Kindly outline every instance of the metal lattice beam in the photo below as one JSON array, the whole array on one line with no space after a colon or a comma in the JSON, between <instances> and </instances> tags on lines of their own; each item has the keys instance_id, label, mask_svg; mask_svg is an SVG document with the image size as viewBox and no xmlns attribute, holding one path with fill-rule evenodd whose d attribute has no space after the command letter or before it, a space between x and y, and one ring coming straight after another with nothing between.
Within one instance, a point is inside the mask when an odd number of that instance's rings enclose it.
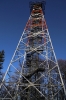
<instances>
[{"instance_id":1,"label":"metal lattice beam","mask_svg":"<svg viewBox=\"0 0 66 100\"><path fill-rule=\"evenodd\" d=\"M8 67L6 72L4 76L1 84L0 85L0 89L1 93L4 93L1 96L1 100L16 100L14 99L23 100L56 100L56 98L60 98L61 96L61 92L65 93L66 95L66 92L63 80L61 74L58 64L55 54L53 46L51 40L48 30L45 18L44 17L42 6L42 3L38 2L40 3L33 3L32 8L31 14L24 30L18 44L13 56Z\"/></svg>"}]
</instances>

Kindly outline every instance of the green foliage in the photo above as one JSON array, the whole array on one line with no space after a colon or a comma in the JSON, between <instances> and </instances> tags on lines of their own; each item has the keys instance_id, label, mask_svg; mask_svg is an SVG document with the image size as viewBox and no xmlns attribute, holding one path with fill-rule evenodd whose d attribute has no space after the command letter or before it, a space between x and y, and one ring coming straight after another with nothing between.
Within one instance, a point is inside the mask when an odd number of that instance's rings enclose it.
<instances>
[{"instance_id":1,"label":"green foliage","mask_svg":"<svg viewBox=\"0 0 66 100\"><path fill-rule=\"evenodd\" d=\"M2 69L3 68L4 56L5 53L3 49L1 52L0 50L0 69Z\"/></svg>"}]
</instances>

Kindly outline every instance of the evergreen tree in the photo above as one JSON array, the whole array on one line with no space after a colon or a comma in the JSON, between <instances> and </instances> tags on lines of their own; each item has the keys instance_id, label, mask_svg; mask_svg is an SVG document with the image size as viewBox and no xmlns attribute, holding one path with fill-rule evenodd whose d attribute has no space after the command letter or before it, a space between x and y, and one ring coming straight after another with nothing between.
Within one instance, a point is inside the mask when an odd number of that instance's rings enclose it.
<instances>
[{"instance_id":1,"label":"evergreen tree","mask_svg":"<svg viewBox=\"0 0 66 100\"><path fill-rule=\"evenodd\" d=\"M5 52L4 54L4 50L0 51L0 82L1 84L2 76L2 72L1 71L3 68L4 56Z\"/></svg>"},{"instance_id":2,"label":"evergreen tree","mask_svg":"<svg viewBox=\"0 0 66 100\"><path fill-rule=\"evenodd\" d=\"M4 50L0 51L0 84L1 84L3 76L3 74L1 70L3 69L4 56ZM0 96L1 98L3 94L2 90L4 89L0 89Z\"/></svg>"}]
</instances>

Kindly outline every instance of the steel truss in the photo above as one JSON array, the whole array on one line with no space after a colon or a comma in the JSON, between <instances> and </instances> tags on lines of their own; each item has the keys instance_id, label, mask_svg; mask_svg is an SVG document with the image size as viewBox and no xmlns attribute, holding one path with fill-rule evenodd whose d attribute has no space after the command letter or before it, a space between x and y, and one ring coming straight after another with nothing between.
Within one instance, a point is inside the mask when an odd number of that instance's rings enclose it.
<instances>
[{"instance_id":1,"label":"steel truss","mask_svg":"<svg viewBox=\"0 0 66 100\"><path fill-rule=\"evenodd\" d=\"M0 100L34 100L56 100L58 96L60 99L61 97L60 93L64 91L64 93L66 93L63 81L60 70L58 64L53 47L49 33L44 16L42 8L42 3L33 3L32 8L31 14L24 30L18 44L13 56L8 67L6 72L4 76L1 84L0 85L0 89L1 93ZM62 100L61 98L60 100Z\"/></svg>"}]
</instances>

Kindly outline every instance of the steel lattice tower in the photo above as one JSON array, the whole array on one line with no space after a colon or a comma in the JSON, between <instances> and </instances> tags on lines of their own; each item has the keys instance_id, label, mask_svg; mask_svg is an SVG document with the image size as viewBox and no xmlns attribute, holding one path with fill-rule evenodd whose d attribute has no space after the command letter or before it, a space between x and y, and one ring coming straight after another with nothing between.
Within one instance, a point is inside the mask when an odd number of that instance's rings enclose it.
<instances>
[{"instance_id":1,"label":"steel lattice tower","mask_svg":"<svg viewBox=\"0 0 66 100\"><path fill-rule=\"evenodd\" d=\"M46 22L44 15L45 15L45 2L34 2L30 4L31 12L31 13L25 28L20 39L16 49L8 67L1 84L0 87L3 94L2 95L0 100L63 100L61 96L61 94L64 90L64 94L66 92L65 89L63 81L59 67L57 61L53 47L50 36L48 30ZM61 99L56 99L59 98Z\"/></svg>"}]
</instances>

